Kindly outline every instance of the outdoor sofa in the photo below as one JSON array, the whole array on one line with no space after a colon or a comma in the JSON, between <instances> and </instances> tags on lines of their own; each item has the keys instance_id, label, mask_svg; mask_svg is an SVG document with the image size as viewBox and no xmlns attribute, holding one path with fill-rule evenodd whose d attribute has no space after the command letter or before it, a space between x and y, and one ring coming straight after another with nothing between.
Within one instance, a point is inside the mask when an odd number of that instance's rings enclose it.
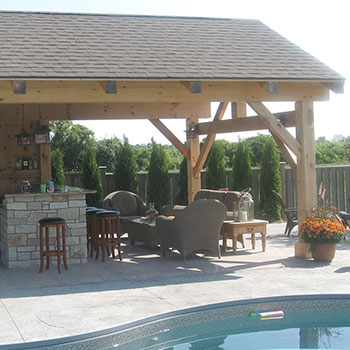
<instances>
[{"instance_id":1,"label":"outdoor sofa","mask_svg":"<svg viewBox=\"0 0 350 350\"><path fill-rule=\"evenodd\" d=\"M226 206L227 212L226 216L226 220L233 220L233 206L234 201L240 197L240 192L234 191L225 191L217 190L201 189L195 194L194 201L202 199L215 199L221 202ZM176 216L177 213L187 207L186 206L176 205L164 205L160 210L160 215L171 216Z\"/></svg>"},{"instance_id":2,"label":"outdoor sofa","mask_svg":"<svg viewBox=\"0 0 350 350\"><path fill-rule=\"evenodd\" d=\"M103 208L110 210L116 210L120 212L121 229L121 233L125 233L129 231L128 230L129 220L132 219L140 218L145 215L148 208L144 201L136 194L128 191L120 190L111 193L106 196L103 202Z\"/></svg>"}]
</instances>

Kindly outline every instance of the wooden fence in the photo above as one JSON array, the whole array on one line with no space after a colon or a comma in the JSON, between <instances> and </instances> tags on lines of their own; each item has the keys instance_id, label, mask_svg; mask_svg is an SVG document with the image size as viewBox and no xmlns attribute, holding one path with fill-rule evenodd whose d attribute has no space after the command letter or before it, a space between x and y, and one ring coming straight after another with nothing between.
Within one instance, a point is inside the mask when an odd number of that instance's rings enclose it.
<instances>
[{"instance_id":1,"label":"wooden fence","mask_svg":"<svg viewBox=\"0 0 350 350\"><path fill-rule=\"evenodd\" d=\"M325 198L330 205L334 206L340 210L350 211L350 165L343 165L341 166L319 166L316 168L317 188L320 188L322 182L325 191ZM282 184L282 196L285 203L290 207L297 207L297 201L296 178L290 168L286 167L286 163L281 163L280 168ZM100 167L102 183L105 195L114 191L112 173L106 173L106 167ZM254 209L258 210L259 192L259 168L252 168L253 178L252 195L256 204ZM138 194L147 202L147 190L148 174L144 172L138 174L139 182L139 189ZM73 186L82 187L81 176L81 172L71 172L66 174L66 185ZM175 204L179 175L179 171L170 171L171 181L171 203ZM232 181L232 170L228 169L226 173L227 187L231 189ZM201 177L202 181L202 188L205 188L205 171L202 171Z\"/></svg>"}]
</instances>

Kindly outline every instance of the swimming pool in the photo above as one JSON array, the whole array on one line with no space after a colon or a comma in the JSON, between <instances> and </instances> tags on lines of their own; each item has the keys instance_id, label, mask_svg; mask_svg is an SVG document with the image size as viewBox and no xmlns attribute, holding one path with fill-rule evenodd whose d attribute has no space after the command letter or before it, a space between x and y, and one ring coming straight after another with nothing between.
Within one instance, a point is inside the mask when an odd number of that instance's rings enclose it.
<instances>
[{"instance_id":1,"label":"swimming pool","mask_svg":"<svg viewBox=\"0 0 350 350\"><path fill-rule=\"evenodd\" d=\"M104 331L91 333L83 335L54 340L4 346L0 349L82 349L157 350L161 349L188 350L273 349L350 349L350 294L346 295L311 295L265 298L246 300L215 304L168 313ZM274 319L259 319L256 313L261 311L279 311L280 318Z\"/></svg>"}]
</instances>

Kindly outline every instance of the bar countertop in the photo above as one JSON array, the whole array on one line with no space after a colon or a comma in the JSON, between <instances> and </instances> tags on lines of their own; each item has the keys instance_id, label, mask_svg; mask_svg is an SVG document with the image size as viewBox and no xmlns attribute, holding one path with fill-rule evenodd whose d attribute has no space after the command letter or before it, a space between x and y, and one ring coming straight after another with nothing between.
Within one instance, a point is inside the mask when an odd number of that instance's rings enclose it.
<instances>
[{"instance_id":1,"label":"bar countertop","mask_svg":"<svg viewBox=\"0 0 350 350\"><path fill-rule=\"evenodd\" d=\"M20 193L12 193L4 194L0 195L0 203L5 198L9 196L13 197L14 196L43 196L52 195L73 194L79 194L77 193L85 194L89 194L96 193L96 191L77 187L65 186L55 186L54 192L49 192L41 193L39 189L39 191L32 190L28 193L18 192Z\"/></svg>"}]
</instances>

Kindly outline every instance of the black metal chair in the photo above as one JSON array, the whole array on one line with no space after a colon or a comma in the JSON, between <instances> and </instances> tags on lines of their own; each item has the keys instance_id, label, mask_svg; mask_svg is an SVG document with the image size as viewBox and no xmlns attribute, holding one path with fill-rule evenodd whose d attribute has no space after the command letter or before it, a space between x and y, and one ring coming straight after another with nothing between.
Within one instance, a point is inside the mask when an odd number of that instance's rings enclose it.
<instances>
[{"instance_id":1,"label":"black metal chair","mask_svg":"<svg viewBox=\"0 0 350 350\"><path fill-rule=\"evenodd\" d=\"M280 195L276 191L272 190L273 193L277 201L278 201L282 208L282 210L287 220L287 224L285 230L284 235L290 236L290 234L292 230L298 223L297 212L298 214L298 208L294 207L287 207L283 201Z\"/></svg>"},{"instance_id":2,"label":"black metal chair","mask_svg":"<svg viewBox=\"0 0 350 350\"><path fill-rule=\"evenodd\" d=\"M347 225L350 229L350 213L348 212L343 211L339 211L339 215L345 228L346 228Z\"/></svg>"}]
</instances>

